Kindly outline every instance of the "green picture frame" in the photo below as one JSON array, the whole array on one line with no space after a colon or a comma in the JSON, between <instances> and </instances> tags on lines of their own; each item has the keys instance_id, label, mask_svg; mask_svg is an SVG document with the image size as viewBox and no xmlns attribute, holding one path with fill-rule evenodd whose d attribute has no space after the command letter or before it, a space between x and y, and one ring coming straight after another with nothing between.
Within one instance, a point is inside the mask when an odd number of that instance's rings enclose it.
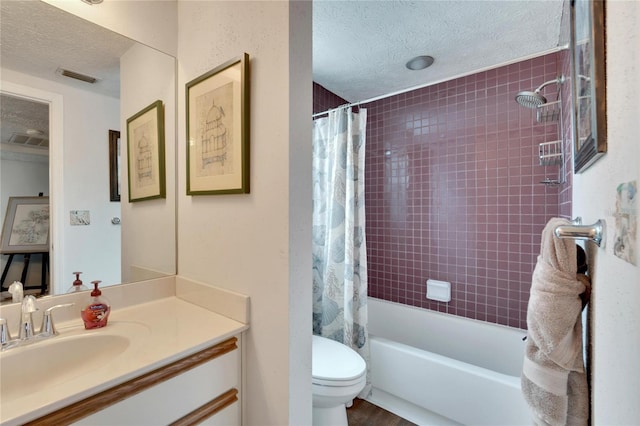
<instances>
[{"instance_id":1,"label":"green picture frame","mask_svg":"<svg viewBox=\"0 0 640 426\"><path fill-rule=\"evenodd\" d=\"M164 121L164 109L162 100L158 100L134 115L127 120L127 146L128 178L128 196L129 202L133 202L161 198L166 198L165 146Z\"/></svg>"},{"instance_id":2,"label":"green picture frame","mask_svg":"<svg viewBox=\"0 0 640 426\"><path fill-rule=\"evenodd\" d=\"M246 194L250 192L250 151L249 76L249 55L244 53L239 57L232 59L191 81L186 84L186 131L187 135L186 160L187 165L186 194L192 195Z\"/></svg>"}]
</instances>

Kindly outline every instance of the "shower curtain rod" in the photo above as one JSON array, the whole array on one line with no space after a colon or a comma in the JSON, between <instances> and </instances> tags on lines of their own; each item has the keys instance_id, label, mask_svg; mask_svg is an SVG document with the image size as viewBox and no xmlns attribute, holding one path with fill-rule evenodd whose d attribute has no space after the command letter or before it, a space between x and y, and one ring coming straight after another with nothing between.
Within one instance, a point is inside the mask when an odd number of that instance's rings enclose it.
<instances>
[{"instance_id":1,"label":"shower curtain rod","mask_svg":"<svg viewBox=\"0 0 640 426\"><path fill-rule=\"evenodd\" d=\"M322 115L328 114L329 112L347 108L355 106L359 106L360 104L365 102L359 102L355 103L351 103L345 104L335 108L329 109L323 112L316 113L312 115L312 119Z\"/></svg>"},{"instance_id":2,"label":"shower curtain rod","mask_svg":"<svg viewBox=\"0 0 640 426\"><path fill-rule=\"evenodd\" d=\"M316 118L318 116L322 115L327 114L331 111L346 108L353 106L358 106L368 103L387 98L399 94L406 93L406 92L415 89L406 89L378 96L357 102L344 104L336 108L329 109L323 112L316 113L312 115L312 118Z\"/></svg>"},{"instance_id":3,"label":"shower curtain rod","mask_svg":"<svg viewBox=\"0 0 640 426\"><path fill-rule=\"evenodd\" d=\"M348 103L340 106L336 108L329 109L323 112L312 114L312 118L316 118L318 116L322 115L327 114L331 111L350 107L351 106L358 106L368 103L387 98L413 90L417 88L411 88L409 89L405 89L390 93L374 97L364 100L352 103Z\"/></svg>"},{"instance_id":4,"label":"shower curtain rod","mask_svg":"<svg viewBox=\"0 0 640 426\"><path fill-rule=\"evenodd\" d=\"M398 93L387 93L389 94L374 97L374 98L365 99L364 101L354 102L342 105L336 108L332 108L327 110L323 112L317 112L311 116L312 119L317 117L321 115L329 114L329 112L334 111L345 108L349 108L351 106L359 106L363 104L368 104L369 102L378 101L381 99L387 98L390 96L396 95ZM397 92L400 93L402 92Z\"/></svg>"}]
</instances>

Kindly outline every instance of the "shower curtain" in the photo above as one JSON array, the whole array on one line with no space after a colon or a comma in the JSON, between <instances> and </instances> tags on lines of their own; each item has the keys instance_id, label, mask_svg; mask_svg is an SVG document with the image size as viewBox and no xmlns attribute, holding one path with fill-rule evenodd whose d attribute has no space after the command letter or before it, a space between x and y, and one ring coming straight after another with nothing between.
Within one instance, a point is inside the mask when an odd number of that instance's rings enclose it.
<instances>
[{"instance_id":1,"label":"shower curtain","mask_svg":"<svg viewBox=\"0 0 640 426\"><path fill-rule=\"evenodd\" d=\"M328 117L316 119L313 125L313 326L314 333L343 343L353 348L369 363L369 348L367 332L367 271L365 229L364 179L366 123L366 109L362 108L355 114L350 107L330 111Z\"/></svg>"}]
</instances>

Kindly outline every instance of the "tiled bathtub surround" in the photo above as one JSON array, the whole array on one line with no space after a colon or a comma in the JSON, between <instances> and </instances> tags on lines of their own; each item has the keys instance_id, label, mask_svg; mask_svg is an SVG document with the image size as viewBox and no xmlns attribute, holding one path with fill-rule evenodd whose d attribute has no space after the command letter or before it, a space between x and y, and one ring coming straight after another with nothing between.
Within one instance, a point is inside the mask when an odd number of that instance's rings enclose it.
<instances>
[{"instance_id":1,"label":"tiled bathtub surround","mask_svg":"<svg viewBox=\"0 0 640 426\"><path fill-rule=\"evenodd\" d=\"M328 110L348 103L347 101L322 87L322 86L314 82L313 85L313 113L319 113L324 112Z\"/></svg>"},{"instance_id":2,"label":"tiled bathtub surround","mask_svg":"<svg viewBox=\"0 0 640 426\"><path fill-rule=\"evenodd\" d=\"M564 137L565 167L565 183L561 186L559 196L559 216L572 219L572 193L573 171L573 160L572 151L573 139L572 106L573 102L571 98L572 94L571 88L572 84L571 77L571 56L569 50L564 50L558 53L558 67L560 71L565 77L566 81L562 88L562 94L563 102L562 109L563 115Z\"/></svg>"},{"instance_id":3,"label":"tiled bathtub surround","mask_svg":"<svg viewBox=\"0 0 640 426\"><path fill-rule=\"evenodd\" d=\"M559 214L559 193L562 188L538 183L548 177L557 178L557 167L538 166L538 143L559 139L557 125L536 123L535 111L518 105L514 99L517 92L524 90L532 91L544 82L556 78L558 73L557 54L552 54L382 99L365 105L368 111L366 177L366 199L369 295L378 298L526 329L526 310L532 273L539 250L540 233L548 219ZM428 278L452 282L452 300L448 303L426 300L426 282ZM315 103L323 88L314 84L314 113L342 104L325 94L322 101ZM557 87L552 84L542 91L549 100L555 100Z\"/></svg>"}]
</instances>

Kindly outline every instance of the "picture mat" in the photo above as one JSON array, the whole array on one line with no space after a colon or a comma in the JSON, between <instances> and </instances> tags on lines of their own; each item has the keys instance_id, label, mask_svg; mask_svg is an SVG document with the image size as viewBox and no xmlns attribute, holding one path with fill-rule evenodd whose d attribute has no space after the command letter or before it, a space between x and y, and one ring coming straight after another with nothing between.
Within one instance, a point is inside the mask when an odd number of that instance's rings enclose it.
<instances>
[{"instance_id":1,"label":"picture mat","mask_svg":"<svg viewBox=\"0 0 640 426\"><path fill-rule=\"evenodd\" d=\"M242 102L241 79L241 62L234 65L189 88L189 111L191 111L189 119L189 169L190 191L215 191L242 187ZM218 162L206 165L202 165L202 148L201 139L205 130L204 125L213 101L224 109L224 116L221 120L228 132L227 145L227 158L231 164L223 166Z\"/></svg>"}]
</instances>

